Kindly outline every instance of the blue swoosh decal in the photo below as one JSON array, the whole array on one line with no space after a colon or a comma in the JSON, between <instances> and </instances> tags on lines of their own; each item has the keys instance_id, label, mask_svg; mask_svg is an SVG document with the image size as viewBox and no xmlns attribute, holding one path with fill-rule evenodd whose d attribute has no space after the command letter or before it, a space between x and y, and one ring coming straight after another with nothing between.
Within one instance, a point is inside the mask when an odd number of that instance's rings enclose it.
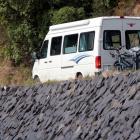
<instances>
[{"instance_id":1,"label":"blue swoosh decal","mask_svg":"<svg viewBox=\"0 0 140 140\"><path fill-rule=\"evenodd\" d=\"M78 64L80 60L81 61L83 58L90 57L91 55L86 54L84 55L80 55L75 57L69 60L72 61L73 61Z\"/></svg>"}]
</instances>

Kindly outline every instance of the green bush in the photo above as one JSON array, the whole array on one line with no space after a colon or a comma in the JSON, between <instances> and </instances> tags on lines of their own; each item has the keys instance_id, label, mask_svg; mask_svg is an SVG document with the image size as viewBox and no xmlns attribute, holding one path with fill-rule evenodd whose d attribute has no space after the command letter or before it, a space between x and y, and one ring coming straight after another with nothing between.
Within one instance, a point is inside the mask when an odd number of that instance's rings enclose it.
<instances>
[{"instance_id":1,"label":"green bush","mask_svg":"<svg viewBox=\"0 0 140 140\"><path fill-rule=\"evenodd\" d=\"M39 50L39 45L42 41L44 37L47 32L50 25L79 20L99 15L105 15L103 14L117 3L117 0L112 1L110 0L74 0L76 1L70 0L65 1L63 0L54 0L50 1L44 0L0 0L0 23L5 29L8 37L8 41L9 41L4 53L5 55L4 57L8 58L12 60L17 64L24 63L29 63L31 59L30 54L32 53L31 52Z\"/></svg>"},{"instance_id":2,"label":"green bush","mask_svg":"<svg viewBox=\"0 0 140 140\"><path fill-rule=\"evenodd\" d=\"M78 9L73 7L69 7L67 6L60 9L61 10L55 11L53 13L53 15L51 20L52 24L56 24L69 22L78 20L86 18L85 17L85 13L83 8L78 8Z\"/></svg>"}]
</instances>

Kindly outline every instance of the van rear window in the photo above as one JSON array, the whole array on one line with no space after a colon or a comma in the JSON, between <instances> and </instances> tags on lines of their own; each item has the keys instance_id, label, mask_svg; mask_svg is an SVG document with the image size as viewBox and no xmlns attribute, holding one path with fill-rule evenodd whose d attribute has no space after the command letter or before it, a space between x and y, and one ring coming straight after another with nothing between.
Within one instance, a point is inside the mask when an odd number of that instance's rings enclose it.
<instances>
[{"instance_id":1,"label":"van rear window","mask_svg":"<svg viewBox=\"0 0 140 140\"><path fill-rule=\"evenodd\" d=\"M80 35L79 48L79 52L89 51L93 50L94 44L95 32L93 31L94 32L89 32L81 33Z\"/></svg>"},{"instance_id":2,"label":"van rear window","mask_svg":"<svg viewBox=\"0 0 140 140\"><path fill-rule=\"evenodd\" d=\"M103 44L103 48L106 50L113 50L119 48L120 48L121 44L121 32L118 30L106 30L104 31Z\"/></svg>"},{"instance_id":3,"label":"van rear window","mask_svg":"<svg viewBox=\"0 0 140 140\"><path fill-rule=\"evenodd\" d=\"M130 31L126 31L125 34L126 45L126 49L130 49L134 47L140 47L140 31L136 30L128 30Z\"/></svg>"}]
</instances>

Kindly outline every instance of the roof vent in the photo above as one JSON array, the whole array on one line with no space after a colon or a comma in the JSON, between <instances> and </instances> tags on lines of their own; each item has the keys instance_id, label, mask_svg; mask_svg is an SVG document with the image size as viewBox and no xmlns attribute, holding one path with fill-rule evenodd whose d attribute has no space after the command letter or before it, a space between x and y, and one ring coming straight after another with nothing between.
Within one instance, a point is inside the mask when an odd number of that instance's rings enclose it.
<instances>
[{"instance_id":1,"label":"roof vent","mask_svg":"<svg viewBox=\"0 0 140 140\"><path fill-rule=\"evenodd\" d=\"M91 22L88 20L84 20L82 21L78 21L67 23L56 25L50 27L51 32L52 31L57 30L70 28L82 26L87 25Z\"/></svg>"}]
</instances>

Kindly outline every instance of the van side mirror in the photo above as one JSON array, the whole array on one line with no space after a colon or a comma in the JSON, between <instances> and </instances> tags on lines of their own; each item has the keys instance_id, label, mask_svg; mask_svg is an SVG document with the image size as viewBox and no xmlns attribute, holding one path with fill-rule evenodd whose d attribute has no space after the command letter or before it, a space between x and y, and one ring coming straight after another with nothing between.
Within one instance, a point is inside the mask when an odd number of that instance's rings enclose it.
<instances>
[{"instance_id":1,"label":"van side mirror","mask_svg":"<svg viewBox=\"0 0 140 140\"><path fill-rule=\"evenodd\" d=\"M42 53L38 52L36 54L36 59L40 59L41 58L41 54Z\"/></svg>"},{"instance_id":2,"label":"van side mirror","mask_svg":"<svg viewBox=\"0 0 140 140\"><path fill-rule=\"evenodd\" d=\"M37 59L36 56L36 52L33 52L31 55L33 60Z\"/></svg>"},{"instance_id":3,"label":"van side mirror","mask_svg":"<svg viewBox=\"0 0 140 140\"><path fill-rule=\"evenodd\" d=\"M37 58L36 57L36 52L32 52L31 54L32 62L34 63Z\"/></svg>"},{"instance_id":4,"label":"van side mirror","mask_svg":"<svg viewBox=\"0 0 140 140\"><path fill-rule=\"evenodd\" d=\"M31 54L32 56L33 61L37 60L35 59L40 59L40 52L34 52Z\"/></svg>"}]
</instances>

